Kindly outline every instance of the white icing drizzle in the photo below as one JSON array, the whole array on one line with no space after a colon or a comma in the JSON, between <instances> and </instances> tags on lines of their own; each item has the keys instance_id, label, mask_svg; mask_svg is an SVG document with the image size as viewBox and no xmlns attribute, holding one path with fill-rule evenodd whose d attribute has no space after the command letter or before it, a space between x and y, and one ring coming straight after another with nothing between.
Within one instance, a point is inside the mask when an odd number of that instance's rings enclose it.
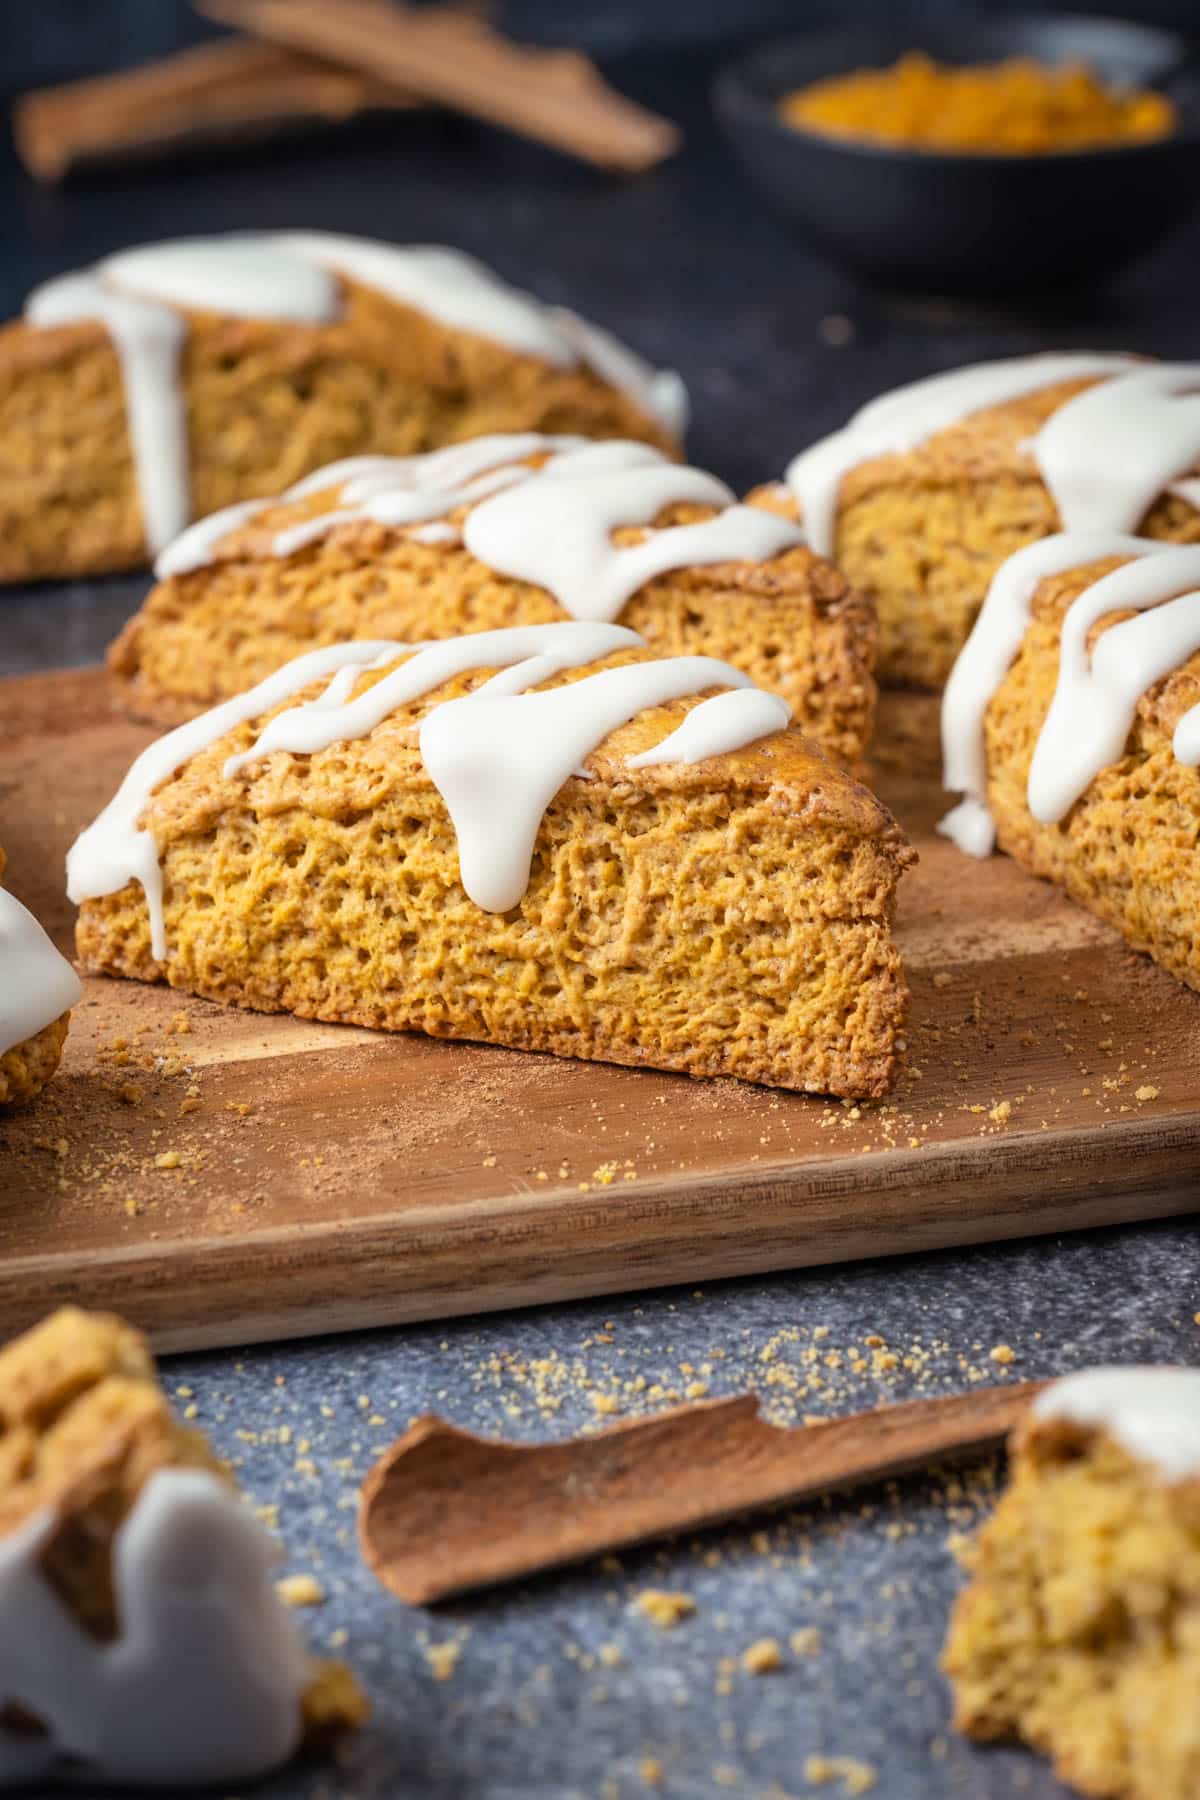
<instances>
[{"instance_id":1,"label":"white icing drizzle","mask_svg":"<svg viewBox=\"0 0 1200 1800\"><path fill-rule=\"evenodd\" d=\"M1066 530L1134 532L1152 504L1173 481L1191 472L1200 454L1200 364L1165 364L1135 367L1114 380L1103 381L1081 392L1050 416L1035 438L1033 450Z\"/></svg>"},{"instance_id":2,"label":"white icing drizzle","mask_svg":"<svg viewBox=\"0 0 1200 1800\"><path fill-rule=\"evenodd\" d=\"M794 524L763 509L736 504L729 488L708 474L647 457L643 447L616 443L591 446L554 457L536 474L473 509L465 521L462 540L473 555L499 572L546 588L575 619L613 620L642 585L669 570L698 565L765 560L804 541ZM652 531L638 544L617 547L612 534L623 526L649 526L663 509L684 502L721 508L709 520Z\"/></svg>"},{"instance_id":3,"label":"white icing drizzle","mask_svg":"<svg viewBox=\"0 0 1200 1800\"><path fill-rule=\"evenodd\" d=\"M154 573L159 580L188 573L211 562L217 545L227 534L254 517L264 506L262 499L235 503L193 523L166 545L154 562Z\"/></svg>"},{"instance_id":4,"label":"white icing drizzle","mask_svg":"<svg viewBox=\"0 0 1200 1800\"><path fill-rule=\"evenodd\" d=\"M1037 1397L1031 1410L1035 1420L1068 1420L1086 1428L1104 1431L1138 1459L1155 1465L1169 1483L1200 1477L1200 1369L1181 1367L1126 1367L1110 1366L1079 1372L1056 1382Z\"/></svg>"},{"instance_id":5,"label":"white icing drizzle","mask_svg":"<svg viewBox=\"0 0 1200 1800\"><path fill-rule=\"evenodd\" d=\"M576 619L611 622L644 583L672 569L707 564L764 560L804 542L803 534L791 521L762 508L739 505L727 485L700 470L679 466L646 443L516 434L487 437L420 457L351 459L310 475L280 498L288 502L322 491L337 492L334 508L275 533L270 553L284 558L339 526L368 520L404 530L426 542L461 540L472 554L498 572L542 586ZM253 505L195 525L157 560L156 571L163 578L193 570L211 558L225 531L253 516ZM617 546L612 536L621 526L648 527L663 509L685 502L718 508L713 518L652 531L638 544ZM464 506L472 508L460 532L446 525L445 516ZM539 469L526 460L536 455L547 458Z\"/></svg>"},{"instance_id":6,"label":"white icing drizzle","mask_svg":"<svg viewBox=\"0 0 1200 1800\"><path fill-rule=\"evenodd\" d=\"M0 887L0 1055L31 1038L75 1005L83 997L80 981L71 965L60 955L35 918L8 892Z\"/></svg>"},{"instance_id":7,"label":"white icing drizzle","mask_svg":"<svg viewBox=\"0 0 1200 1800\"><path fill-rule=\"evenodd\" d=\"M507 628L443 640L424 648L356 698L330 708L322 701L281 713L271 720L248 750L226 760L222 772L229 778L275 751L307 755L369 734L392 712L464 673L487 666L506 669L515 664L521 685L529 686L560 672L643 643L637 634L624 628L569 625Z\"/></svg>"},{"instance_id":8,"label":"white icing drizzle","mask_svg":"<svg viewBox=\"0 0 1200 1800\"><path fill-rule=\"evenodd\" d=\"M147 747L133 763L113 800L72 845L67 858L68 895L75 904L121 891L132 880L142 884L150 916L152 951L158 961L166 957L166 941L163 914L163 884L157 843L152 833L139 828L138 821L153 792L192 758L236 726L274 709L307 685L333 675L350 663L361 670L382 655L402 654L406 646L386 640L321 647L290 662L251 689L171 731Z\"/></svg>"},{"instance_id":9,"label":"white icing drizzle","mask_svg":"<svg viewBox=\"0 0 1200 1800\"><path fill-rule=\"evenodd\" d=\"M995 575L970 637L957 659L944 692L941 711L944 787L964 794L965 798L937 827L966 853L981 858L992 854L995 831L987 803L987 773L984 729L987 707L1015 659L1029 623L1034 594L1042 579L1115 556L1135 556L1168 547L1155 542L1119 534L1061 533L1025 546L1004 562Z\"/></svg>"},{"instance_id":10,"label":"white icing drizzle","mask_svg":"<svg viewBox=\"0 0 1200 1800\"><path fill-rule=\"evenodd\" d=\"M179 372L187 326L178 309L317 324L333 320L342 309L337 275L356 280L453 328L470 331L562 368L582 364L629 396L646 414L672 433L681 430L687 400L678 376L654 370L608 334L509 286L469 256L441 247L406 247L318 232L233 233L145 245L116 254L85 270L61 276L33 291L24 310L31 325L51 327L92 319L107 328L119 356L147 543L155 555L183 531L191 515L186 406Z\"/></svg>"},{"instance_id":11,"label":"white icing drizzle","mask_svg":"<svg viewBox=\"0 0 1200 1800\"><path fill-rule=\"evenodd\" d=\"M275 752L306 755L367 735L394 711L473 669L495 668L498 672L471 694L435 705L418 724L419 747L428 773L446 804L458 836L462 883L469 897L485 910L504 911L517 904L525 890L540 821L554 793L612 731L648 708L715 687L757 692L744 674L716 658L682 657L622 665L543 692L527 692L552 677L644 643L635 633L613 624L570 622L490 631L425 645L361 693L352 693L360 674L403 654L406 646L383 642L339 645L298 658L251 691L171 732L137 759L113 801L72 847L68 860L69 894L77 901L119 891L132 879L142 883L150 912L154 956L166 957L161 871L154 836L136 823L156 786L235 726L270 710L315 681L332 677L323 693L270 719L250 749L226 759L222 772L228 780ZM765 694L734 709L703 704L657 748L664 754L629 759L632 765L699 760L736 749L786 725L787 703Z\"/></svg>"},{"instance_id":12,"label":"white icing drizzle","mask_svg":"<svg viewBox=\"0 0 1200 1800\"><path fill-rule=\"evenodd\" d=\"M939 827L970 854L988 855L995 839L987 803L983 728L988 704L1019 650L1038 582L1049 575L1115 555L1134 558L1088 586L1071 604L1062 623L1058 677L1052 702L1038 736L1028 777L1027 800L1031 814L1042 823L1058 823L1100 772L1121 757L1141 695L1200 649L1200 549L1114 535L1066 533L1025 548L1002 567L949 683L942 707L946 786L965 789L967 798ZM1200 706L1179 720L1172 747L1179 762L1200 763ZM1087 638L1098 621L1119 611L1135 614L1104 631L1089 656Z\"/></svg>"},{"instance_id":13,"label":"white icing drizzle","mask_svg":"<svg viewBox=\"0 0 1200 1800\"><path fill-rule=\"evenodd\" d=\"M743 687L715 695L689 711L683 722L657 746L625 759L629 768L697 762L706 757L737 749L786 727L793 713L785 699L754 687Z\"/></svg>"},{"instance_id":14,"label":"white icing drizzle","mask_svg":"<svg viewBox=\"0 0 1200 1800\"><path fill-rule=\"evenodd\" d=\"M1068 352L1042 354L968 366L911 383L879 397L858 412L846 427L803 452L787 468L785 479L798 500L808 541L819 554L833 555L838 498L842 478L853 468L876 457L906 451L969 416L1063 381L1118 374L1145 366L1119 354ZM1107 452L1117 461L1139 456L1139 444L1122 428L1115 449L1110 440ZM1181 473L1191 465L1185 463L1172 472Z\"/></svg>"},{"instance_id":15,"label":"white icing drizzle","mask_svg":"<svg viewBox=\"0 0 1200 1800\"><path fill-rule=\"evenodd\" d=\"M97 1642L81 1628L40 1572L39 1557L57 1522L52 1511L37 1514L0 1544L0 1708L14 1702L47 1726L45 1738L0 1731L0 1785L25 1789L60 1776L121 1785L195 1786L247 1780L283 1763L297 1748L302 1728L301 1698L311 1669L295 1625L273 1589L276 1546L248 1509L211 1472L167 1467L151 1475L113 1541L113 1578L121 1633L112 1642Z\"/></svg>"}]
</instances>

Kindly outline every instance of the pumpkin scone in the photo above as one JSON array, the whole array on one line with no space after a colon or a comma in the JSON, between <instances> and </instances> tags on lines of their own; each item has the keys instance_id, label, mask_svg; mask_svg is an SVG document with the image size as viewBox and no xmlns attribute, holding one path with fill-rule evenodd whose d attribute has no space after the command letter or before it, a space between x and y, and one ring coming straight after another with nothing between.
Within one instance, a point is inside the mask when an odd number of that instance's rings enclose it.
<instances>
[{"instance_id":1,"label":"pumpkin scone","mask_svg":"<svg viewBox=\"0 0 1200 1800\"><path fill-rule=\"evenodd\" d=\"M1195 924L1200 908L1196 853L1200 817L1200 548L1102 533L1067 533L1027 547L1002 567L942 699L944 784L966 796L940 827L971 855L986 856L996 843L1029 871L1052 880L1189 986L1200 990L1200 953Z\"/></svg>"},{"instance_id":2,"label":"pumpkin scone","mask_svg":"<svg viewBox=\"0 0 1200 1800\"><path fill-rule=\"evenodd\" d=\"M174 241L126 250L78 273L53 279L30 295L23 319L0 328L0 582L139 567L195 519L236 502L275 493L333 459L364 453L406 455L487 433L527 429L644 439L675 452L685 424L686 397L677 376L654 370L601 329L517 291L468 256L440 247L408 248L321 232L271 232Z\"/></svg>"},{"instance_id":3,"label":"pumpkin scone","mask_svg":"<svg viewBox=\"0 0 1200 1800\"><path fill-rule=\"evenodd\" d=\"M142 1336L117 1317L66 1307L0 1351L0 1785L29 1791L57 1778L83 1778L114 1791L157 1785L176 1789L249 1780L285 1761L298 1747L321 1747L365 1718L366 1703L351 1673L340 1664L313 1662L273 1584L278 1547L237 1494L231 1477L201 1435L175 1422Z\"/></svg>"},{"instance_id":4,"label":"pumpkin scone","mask_svg":"<svg viewBox=\"0 0 1200 1800\"><path fill-rule=\"evenodd\" d=\"M383 640L311 650L241 696L178 728L143 753L110 806L71 848L69 893L82 905L76 942L86 968L170 985L234 1004L313 1017L847 1096L885 1093L902 1049L907 991L890 927L896 881L913 854L883 805L788 723L788 705L724 662L701 656L655 657L628 627L575 620L471 634L417 650Z\"/></svg>"},{"instance_id":5,"label":"pumpkin scone","mask_svg":"<svg viewBox=\"0 0 1200 1800\"><path fill-rule=\"evenodd\" d=\"M1014 551L1060 530L1125 532L1184 543L1200 539L1200 364L1161 364L1115 354L1066 351L965 367L902 387L864 407L844 428L793 459L783 483L758 490L750 499L801 521L813 550L833 558L853 584L876 602L880 628L879 675L883 685L941 689L971 629L995 571Z\"/></svg>"},{"instance_id":6,"label":"pumpkin scone","mask_svg":"<svg viewBox=\"0 0 1200 1800\"><path fill-rule=\"evenodd\" d=\"M1057 1777L1095 1800L1193 1800L1200 1791L1200 1369L1102 1368L1068 1377L1044 1391L1013 1438L1011 1483L973 1549L973 1577L956 1605L942 1662L954 1689L956 1726L979 1740L1021 1739L1052 1759Z\"/></svg>"},{"instance_id":7,"label":"pumpkin scone","mask_svg":"<svg viewBox=\"0 0 1200 1800\"><path fill-rule=\"evenodd\" d=\"M809 552L794 525L744 506L713 476L672 463L647 445L525 435L491 437L417 458L355 460L319 472L276 501L196 524L159 559L161 581L109 651L123 705L159 723L175 723L265 677L283 661L318 645L371 635L418 642L470 631L575 618L623 622L663 653L696 653L724 657L788 700L802 728L850 765L862 760L873 721L875 624L872 610L831 565Z\"/></svg>"},{"instance_id":8,"label":"pumpkin scone","mask_svg":"<svg viewBox=\"0 0 1200 1800\"><path fill-rule=\"evenodd\" d=\"M81 984L73 968L55 948L35 918L0 885L0 1106L30 1100L46 1085L58 1067L69 1026L70 1009L82 996ZM5 871L5 853L0 847L0 879Z\"/></svg>"}]
</instances>

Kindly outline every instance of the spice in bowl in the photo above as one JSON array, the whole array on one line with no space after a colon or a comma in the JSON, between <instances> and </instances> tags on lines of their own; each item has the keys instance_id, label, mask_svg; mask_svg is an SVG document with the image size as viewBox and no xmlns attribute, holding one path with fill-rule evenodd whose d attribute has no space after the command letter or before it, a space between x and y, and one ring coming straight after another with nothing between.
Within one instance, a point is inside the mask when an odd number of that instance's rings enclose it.
<instances>
[{"instance_id":1,"label":"spice in bowl","mask_svg":"<svg viewBox=\"0 0 1200 1800\"><path fill-rule=\"evenodd\" d=\"M784 121L801 129L834 137L942 153L1020 155L1079 150L1156 140L1171 134L1177 125L1174 105L1159 92L1106 85L1084 62L1049 67L1029 58L1015 58L991 64L948 67L915 50L885 69L861 69L814 83L785 95L778 105Z\"/></svg>"}]
</instances>

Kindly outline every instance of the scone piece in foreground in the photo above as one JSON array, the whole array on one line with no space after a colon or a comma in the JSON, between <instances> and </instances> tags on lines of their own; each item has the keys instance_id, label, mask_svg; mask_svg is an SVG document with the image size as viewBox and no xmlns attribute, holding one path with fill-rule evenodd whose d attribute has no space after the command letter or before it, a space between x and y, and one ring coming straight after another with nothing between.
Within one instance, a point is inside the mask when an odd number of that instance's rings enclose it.
<instances>
[{"instance_id":1,"label":"scone piece in foreground","mask_svg":"<svg viewBox=\"0 0 1200 1800\"><path fill-rule=\"evenodd\" d=\"M202 1437L174 1421L143 1338L117 1317L66 1307L0 1351L0 1786L25 1789L73 1773L120 1791L139 1785L192 1786L248 1780L283 1762L304 1742L319 1743L362 1722L366 1704L347 1669L311 1661L274 1586L275 1547Z\"/></svg>"},{"instance_id":2,"label":"scone piece in foreground","mask_svg":"<svg viewBox=\"0 0 1200 1800\"><path fill-rule=\"evenodd\" d=\"M112 648L108 658L127 709L160 723L174 723L256 683L284 661L318 645L378 635L413 643L485 629L577 618L624 622L662 654L694 653L725 658L791 703L796 723L851 767L863 759L875 703L873 610L786 522L738 505L725 485L699 470L679 467L640 443L585 446L581 439L502 435L421 458L362 460L329 468L254 513L199 524L159 560L162 579Z\"/></svg>"},{"instance_id":3,"label":"scone piece in foreground","mask_svg":"<svg viewBox=\"0 0 1200 1800\"><path fill-rule=\"evenodd\" d=\"M82 987L71 965L60 955L35 919L10 893L0 886L0 1105L24 1102L38 1095L57 1069L69 1027L69 1009L81 999ZM0 847L0 878L4 873L5 853Z\"/></svg>"},{"instance_id":4,"label":"scone piece in foreground","mask_svg":"<svg viewBox=\"0 0 1200 1800\"><path fill-rule=\"evenodd\" d=\"M1014 552L1061 529L1130 532L1183 543L1200 538L1200 415L1185 398L1200 380L1199 364L1159 364L1116 354L1069 352L1018 357L940 373L883 395L853 416L845 427L794 458L784 482L750 497L801 521L814 550L833 558L852 584L877 604L880 629L879 677L883 685L941 689L974 623L995 570Z\"/></svg>"},{"instance_id":5,"label":"scone piece in foreground","mask_svg":"<svg viewBox=\"0 0 1200 1800\"><path fill-rule=\"evenodd\" d=\"M414 655L386 641L336 646L301 657L251 692L172 732L142 755L113 803L72 848L69 892L82 904L77 943L88 969L149 980L252 1008L623 1063L848 1096L886 1093L902 1050L907 990L890 927L897 879L914 856L884 806L787 723L787 705L723 662L701 657L656 658L628 628L571 622L487 632L437 643Z\"/></svg>"},{"instance_id":6,"label":"scone piece in foreground","mask_svg":"<svg viewBox=\"0 0 1200 1800\"><path fill-rule=\"evenodd\" d=\"M0 583L135 567L152 559L192 518L281 489L336 458L369 453L405 455L495 432L533 429L648 440L675 452L684 428L687 401L677 376L651 368L605 332L508 285L470 257L438 246L402 247L328 232L234 233L139 246L42 285L28 300L24 318L0 327Z\"/></svg>"},{"instance_id":7,"label":"scone piece in foreground","mask_svg":"<svg viewBox=\"0 0 1200 1800\"><path fill-rule=\"evenodd\" d=\"M958 1728L981 1740L1020 1738L1051 1758L1058 1778L1098 1800L1189 1800L1200 1794L1200 1369L1109 1368L1072 1376L1044 1391L1014 1438L1011 1484L976 1542L971 1583L957 1601L944 1654Z\"/></svg>"},{"instance_id":8,"label":"scone piece in foreground","mask_svg":"<svg viewBox=\"0 0 1200 1800\"><path fill-rule=\"evenodd\" d=\"M944 784L967 795L940 826L968 852L983 856L996 844L1032 873L1050 879L1187 985L1200 990L1200 879L1196 856L1200 814L1200 546L1177 546L1115 535L1065 533L1026 548L1003 566L943 697Z\"/></svg>"}]
</instances>

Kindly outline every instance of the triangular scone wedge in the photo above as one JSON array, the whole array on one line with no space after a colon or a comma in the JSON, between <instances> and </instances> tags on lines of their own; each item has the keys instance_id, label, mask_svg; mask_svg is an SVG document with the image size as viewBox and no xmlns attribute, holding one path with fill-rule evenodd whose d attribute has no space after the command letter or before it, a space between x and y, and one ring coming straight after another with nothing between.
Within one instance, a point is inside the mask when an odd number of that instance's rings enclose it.
<instances>
[{"instance_id":1,"label":"triangular scone wedge","mask_svg":"<svg viewBox=\"0 0 1200 1800\"><path fill-rule=\"evenodd\" d=\"M288 657L349 638L385 636L409 642L576 616L620 619L662 654L697 653L725 658L789 701L798 724L851 768L863 761L876 705L874 611L830 563L810 552L798 531L759 519L710 476L657 459L642 444L605 445L603 461L571 440L522 436L486 439L440 456L334 467L246 518L198 526L160 560L164 577L109 652L122 704L138 716L172 724L257 682ZM656 556L650 571L634 581L621 560L631 552ZM594 540L599 522L609 542L572 557L559 547ZM505 512L520 519L512 533L503 530Z\"/></svg>"},{"instance_id":2,"label":"triangular scone wedge","mask_svg":"<svg viewBox=\"0 0 1200 1800\"><path fill-rule=\"evenodd\" d=\"M36 919L0 885L0 1106L34 1099L58 1068L69 1027L70 1009L81 996L80 983L72 968L53 946ZM5 853L0 846L0 879L4 875Z\"/></svg>"},{"instance_id":3,"label":"triangular scone wedge","mask_svg":"<svg viewBox=\"0 0 1200 1800\"><path fill-rule=\"evenodd\" d=\"M1100 534L1061 533L1019 552L998 571L977 624L951 676L943 705L944 782L967 796L940 827L971 854L985 855L995 844L1033 874L1049 879L1184 983L1200 991L1195 852L1200 814L1200 547Z\"/></svg>"},{"instance_id":4,"label":"triangular scone wedge","mask_svg":"<svg viewBox=\"0 0 1200 1800\"><path fill-rule=\"evenodd\" d=\"M914 855L885 807L785 720L786 706L711 658L655 658L628 629L568 622L438 642L416 657L379 642L312 652L246 696L160 739L70 855L71 894L82 902L77 947L88 969L150 980L256 1009L442 1036L845 1096L886 1093L902 1050L908 991L890 929L897 880Z\"/></svg>"},{"instance_id":5,"label":"triangular scone wedge","mask_svg":"<svg viewBox=\"0 0 1200 1800\"><path fill-rule=\"evenodd\" d=\"M243 234L137 248L37 291L27 317L0 328L0 583L140 567L189 521L240 500L274 494L333 459L367 453L407 455L493 432L533 429L646 440L676 452L685 410L677 377L653 371L607 335L502 283L482 266L452 250L401 248L329 233ZM136 310L99 316L114 298Z\"/></svg>"},{"instance_id":6,"label":"triangular scone wedge","mask_svg":"<svg viewBox=\"0 0 1200 1800\"><path fill-rule=\"evenodd\" d=\"M348 1669L311 1661L274 1586L275 1544L236 1494L229 1472L198 1433L174 1421L143 1338L119 1318L66 1307L0 1351L0 1786L35 1787L73 1769L118 1792L153 1785L176 1787L247 1780L275 1766L304 1744L320 1744L363 1721L366 1703Z\"/></svg>"},{"instance_id":7,"label":"triangular scone wedge","mask_svg":"<svg viewBox=\"0 0 1200 1800\"><path fill-rule=\"evenodd\" d=\"M1192 1800L1200 1790L1200 1369L1109 1368L1073 1375L1047 1389L1013 1440L1011 1483L972 1550L972 1581L957 1601L942 1662L954 1689L955 1724L982 1740L1020 1738L1052 1758L1059 1779L1098 1800Z\"/></svg>"}]
</instances>

